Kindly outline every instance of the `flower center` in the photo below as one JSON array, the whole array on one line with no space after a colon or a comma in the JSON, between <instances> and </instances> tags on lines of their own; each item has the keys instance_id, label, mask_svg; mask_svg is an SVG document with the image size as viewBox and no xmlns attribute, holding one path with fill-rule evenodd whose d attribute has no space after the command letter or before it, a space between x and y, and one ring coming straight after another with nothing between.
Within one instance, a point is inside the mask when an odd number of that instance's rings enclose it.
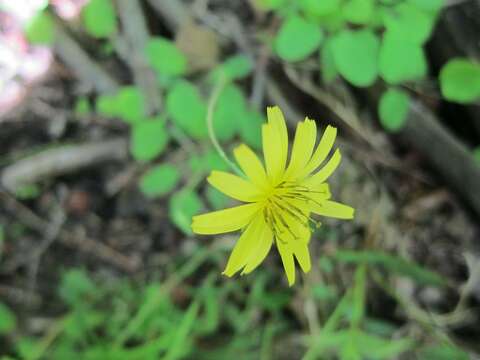
<instances>
[{"instance_id":1,"label":"flower center","mask_svg":"<svg viewBox=\"0 0 480 360\"><path fill-rule=\"evenodd\" d=\"M326 191L315 192L310 189L295 182L284 181L273 188L265 200L263 210L264 219L276 238L283 243L287 243L291 239L298 239L300 234L305 232L305 230L312 232L319 227L320 223L310 217L310 205L314 203L321 206L321 203L314 199L314 194L326 194Z\"/></svg>"}]
</instances>

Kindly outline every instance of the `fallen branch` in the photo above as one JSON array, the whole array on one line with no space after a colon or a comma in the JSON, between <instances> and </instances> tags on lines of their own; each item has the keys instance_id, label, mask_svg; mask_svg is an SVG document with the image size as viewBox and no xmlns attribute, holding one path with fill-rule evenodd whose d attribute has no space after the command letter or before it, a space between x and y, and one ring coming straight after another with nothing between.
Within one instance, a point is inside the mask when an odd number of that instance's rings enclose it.
<instances>
[{"instance_id":1,"label":"fallen branch","mask_svg":"<svg viewBox=\"0 0 480 360\"><path fill-rule=\"evenodd\" d=\"M155 74L148 64L144 51L148 41L149 37L147 26L143 12L138 0L117 0L117 6L122 24L122 37L118 36L116 40L125 42L124 46L116 46L117 50L124 60L128 63L132 70L135 81L141 89L146 100L147 112L150 116L160 111L161 105L161 97ZM119 42L115 41L116 45Z\"/></svg>"},{"instance_id":2,"label":"fallen branch","mask_svg":"<svg viewBox=\"0 0 480 360\"><path fill-rule=\"evenodd\" d=\"M126 159L128 153L127 141L122 138L117 138L112 140L79 145L67 145L44 151L21 160L5 168L2 173L0 179L0 183L9 191L14 192L19 187L23 185L31 184L43 179L69 173L102 162L114 160L122 160Z\"/></svg>"},{"instance_id":3,"label":"fallen branch","mask_svg":"<svg viewBox=\"0 0 480 360\"><path fill-rule=\"evenodd\" d=\"M114 92L118 86L117 82L102 68L89 57L89 56L68 33L62 24L58 21L56 24L54 49L59 58L64 62L79 79L81 81L91 86L99 92Z\"/></svg>"}]
</instances>

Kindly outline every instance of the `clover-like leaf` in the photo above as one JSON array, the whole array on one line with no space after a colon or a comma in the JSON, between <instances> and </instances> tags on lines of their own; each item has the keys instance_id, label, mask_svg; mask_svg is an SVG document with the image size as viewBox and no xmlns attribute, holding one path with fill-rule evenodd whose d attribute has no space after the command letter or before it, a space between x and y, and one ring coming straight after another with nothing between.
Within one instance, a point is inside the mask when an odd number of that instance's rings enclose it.
<instances>
[{"instance_id":1,"label":"clover-like leaf","mask_svg":"<svg viewBox=\"0 0 480 360\"><path fill-rule=\"evenodd\" d=\"M159 75L166 76L175 76L184 74L187 69L187 57L176 47L174 43L167 39L160 37L153 37L147 43L145 51L147 58L153 68Z\"/></svg>"},{"instance_id":2,"label":"clover-like leaf","mask_svg":"<svg viewBox=\"0 0 480 360\"><path fill-rule=\"evenodd\" d=\"M451 60L441 69L439 77L442 95L448 100L463 103L469 103L474 101L480 99L480 64L465 58L457 58Z\"/></svg>"},{"instance_id":3,"label":"clover-like leaf","mask_svg":"<svg viewBox=\"0 0 480 360\"><path fill-rule=\"evenodd\" d=\"M381 124L388 132L397 132L403 127L406 121L408 113L410 100L408 94L403 91L391 88L384 93L381 98L379 104L379 111L378 109Z\"/></svg>"},{"instance_id":4,"label":"clover-like leaf","mask_svg":"<svg viewBox=\"0 0 480 360\"><path fill-rule=\"evenodd\" d=\"M370 30L361 30L357 31L343 30L332 39L332 52L336 67L341 75L352 84L360 87L372 85L375 81L378 73L378 56L380 43L378 37Z\"/></svg>"},{"instance_id":5,"label":"clover-like leaf","mask_svg":"<svg viewBox=\"0 0 480 360\"><path fill-rule=\"evenodd\" d=\"M82 11L83 22L86 30L89 34L97 38L104 38L113 35L117 30L117 21L114 7L111 0L90 0L85 6Z\"/></svg>"},{"instance_id":6,"label":"clover-like leaf","mask_svg":"<svg viewBox=\"0 0 480 360\"><path fill-rule=\"evenodd\" d=\"M310 22L298 15L293 15L286 19L282 25L275 39L275 49L280 58L286 61L293 62L303 60L313 53L320 45L324 36L319 26Z\"/></svg>"},{"instance_id":7,"label":"clover-like leaf","mask_svg":"<svg viewBox=\"0 0 480 360\"><path fill-rule=\"evenodd\" d=\"M189 235L193 234L191 227L192 217L200 212L203 206L203 204L200 198L195 192L186 190L181 191L176 193L170 198L169 205L169 216L171 221L181 230L186 234Z\"/></svg>"},{"instance_id":8,"label":"clover-like leaf","mask_svg":"<svg viewBox=\"0 0 480 360\"><path fill-rule=\"evenodd\" d=\"M140 189L147 197L152 198L164 195L172 191L178 183L180 179L180 174L176 167L172 165L168 164L161 164L163 165L158 165L152 168L144 174L140 180Z\"/></svg>"},{"instance_id":9,"label":"clover-like leaf","mask_svg":"<svg viewBox=\"0 0 480 360\"><path fill-rule=\"evenodd\" d=\"M147 119L135 124L132 130L130 148L132 155L136 160L143 161L148 161L153 159L162 153L168 143L168 135L164 126L164 122L162 118L155 118L151 119Z\"/></svg>"}]
</instances>

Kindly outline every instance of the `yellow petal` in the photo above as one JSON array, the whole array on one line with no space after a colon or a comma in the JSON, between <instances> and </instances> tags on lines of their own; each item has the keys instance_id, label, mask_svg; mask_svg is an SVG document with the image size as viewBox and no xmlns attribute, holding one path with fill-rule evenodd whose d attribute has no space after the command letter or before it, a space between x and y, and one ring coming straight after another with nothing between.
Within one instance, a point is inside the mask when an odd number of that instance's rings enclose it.
<instances>
[{"instance_id":1,"label":"yellow petal","mask_svg":"<svg viewBox=\"0 0 480 360\"><path fill-rule=\"evenodd\" d=\"M334 144L337 133L337 129L329 125L324 132L319 144L316 149L307 165L303 170L300 177L306 176L317 169L321 164L327 157L331 150Z\"/></svg>"},{"instance_id":2,"label":"yellow petal","mask_svg":"<svg viewBox=\"0 0 480 360\"><path fill-rule=\"evenodd\" d=\"M290 162L285 175L286 179L290 180L298 178L302 171L310 160L315 145L316 137L316 122L307 118L302 122L298 123L295 135L291 158Z\"/></svg>"},{"instance_id":3,"label":"yellow petal","mask_svg":"<svg viewBox=\"0 0 480 360\"><path fill-rule=\"evenodd\" d=\"M311 211L316 214L329 217L341 219L353 219L355 210L351 207L334 201L327 200L319 204L312 204Z\"/></svg>"},{"instance_id":4,"label":"yellow petal","mask_svg":"<svg viewBox=\"0 0 480 360\"><path fill-rule=\"evenodd\" d=\"M250 223L244 232L243 232L233 250L230 256L223 274L227 276L231 277L243 267L244 267L252 253L258 245L259 238L259 234L261 230L261 217L257 217Z\"/></svg>"},{"instance_id":5,"label":"yellow petal","mask_svg":"<svg viewBox=\"0 0 480 360\"><path fill-rule=\"evenodd\" d=\"M256 185L261 188L265 188L267 185L267 179L265 170L262 163L254 152L246 145L243 144L234 149L234 155L237 162L250 181Z\"/></svg>"},{"instance_id":6,"label":"yellow petal","mask_svg":"<svg viewBox=\"0 0 480 360\"><path fill-rule=\"evenodd\" d=\"M267 108L268 124L264 124L262 127L262 141L266 170L271 183L278 183L285 170L286 162L288 151L288 133L283 115L278 107L274 107L272 108Z\"/></svg>"},{"instance_id":7,"label":"yellow petal","mask_svg":"<svg viewBox=\"0 0 480 360\"><path fill-rule=\"evenodd\" d=\"M325 165L325 166L321 168L318 172L308 178L304 182L304 184L309 187L318 185L326 181L332 174L336 169L340 163L341 159L340 149L337 149L332 156Z\"/></svg>"},{"instance_id":8,"label":"yellow petal","mask_svg":"<svg viewBox=\"0 0 480 360\"><path fill-rule=\"evenodd\" d=\"M235 175L226 172L213 170L211 174L207 179L209 183L220 191L229 196L235 199L246 202L253 202L257 201L261 198L261 194L258 189L255 185Z\"/></svg>"},{"instance_id":9,"label":"yellow petal","mask_svg":"<svg viewBox=\"0 0 480 360\"><path fill-rule=\"evenodd\" d=\"M308 242L310 242L306 239L303 240L297 239L297 241L291 243L290 245L295 256L300 266L304 273L308 273L311 269L311 262L310 255L308 247Z\"/></svg>"},{"instance_id":10,"label":"yellow petal","mask_svg":"<svg viewBox=\"0 0 480 360\"><path fill-rule=\"evenodd\" d=\"M286 243L283 243L277 239L276 244L281 257L285 272L288 280L289 286L292 286L295 282L295 268L293 255L291 251Z\"/></svg>"},{"instance_id":11,"label":"yellow petal","mask_svg":"<svg viewBox=\"0 0 480 360\"><path fill-rule=\"evenodd\" d=\"M271 248L273 241L273 235L271 230L264 222L262 217L260 217L262 222L261 229L259 232L258 243L253 250L250 255L247 263L241 274L247 274L253 271L265 259L269 252Z\"/></svg>"},{"instance_id":12,"label":"yellow petal","mask_svg":"<svg viewBox=\"0 0 480 360\"><path fill-rule=\"evenodd\" d=\"M288 154L288 132L285 120L283 114L281 110L277 105L273 107L267 107L267 115L268 123L272 125L276 129L276 133L280 140L280 147L278 150L281 154L281 164L283 164L283 169L285 166Z\"/></svg>"},{"instance_id":13,"label":"yellow petal","mask_svg":"<svg viewBox=\"0 0 480 360\"><path fill-rule=\"evenodd\" d=\"M192 228L193 232L199 234L217 234L231 232L245 227L257 213L260 207L258 203L251 203L230 208L196 216L193 217Z\"/></svg>"}]
</instances>

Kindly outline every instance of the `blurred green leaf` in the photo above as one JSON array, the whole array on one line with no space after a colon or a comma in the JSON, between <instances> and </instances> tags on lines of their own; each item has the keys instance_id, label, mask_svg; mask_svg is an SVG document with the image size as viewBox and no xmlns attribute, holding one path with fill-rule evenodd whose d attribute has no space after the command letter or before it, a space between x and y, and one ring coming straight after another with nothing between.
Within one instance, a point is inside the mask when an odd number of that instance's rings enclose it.
<instances>
[{"instance_id":1,"label":"blurred green leaf","mask_svg":"<svg viewBox=\"0 0 480 360\"><path fill-rule=\"evenodd\" d=\"M24 185L18 186L15 190L15 195L18 199L25 200L34 199L38 197L41 193L41 190L39 186L35 184L26 184L28 185Z\"/></svg>"},{"instance_id":2,"label":"blurred green leaf","mask_svg":"<svg viewBox=\"0 0 480 360\"><path fill-rule=\"evenodd\" d=\"M340 0L324 0L320 1L316 0L300 0L300 7L307 15L315 17L320 17L329 15L334 12L339 10L340 6Z\"/></svg>"},{"instance_id":3,"label":"blurred green leaf","mask_svg":"<svg viewBox=\"0 0 480 360\"><path fill-rule=\"evenodd\" d=\"M408 0L408 4L409 3L424 11L429 12L435 13L441 9L444 3L444 0Z\"/></svg>"},{"instance_id":4,"label":"blurred green leaf","mask_svg":"<svg viewBox=\"0 0 480 360\"><path fill-rule=\"evenodd\" d=\"M178 192L171 196L169 204L169 215L172 222L187 235L193 234L191 229L192 217L200 212L203 206L202 202L198 195L195 192L183 190L183 191Z\"/></svg>"},{"instance_id":5,"label":"blurred green leaf","mask_svg":"<svg viewBox=\"0 0 480 360\"><path fill-rule=\"evenodd\" d=\"M82 11L83 22L87 32L94 37L99 38L104 38L113 35L117 30L117 22L115 10L111 0L90 0L84 7Z\"/></svg>"},{"instance_id":6,"label":"blurred green leaf","mask_svg":"<svg viewBox=\"0 0 480 360\"><path fill-rule=\"evenodd\" d=\"M260 114L259 112L251 110L247 110L243 115L239 124L239 129L240 135L243 141L248 145L255 149L261 149L262 145L262 136L261 132L262 124L265 123L265 117Z\"/></svg>"},{"instance_id":7,"label":"blurred green leaf","mask_svg":"<svg viewBox=\"0 0 480 360\"><path fill-rule=\"evenodd\" d=\"M163 359L168 360L174 360L182 358L187 350L186 347L190 341L189 335L192 331L195 325L196 320L198 315L199 307L198 302L193 302L189 307L185 313L177 328L170 344L170 347Z\"/></svg>"},{"instance_id":8,"label":"blurred green leaf","mask_svg":"<svg viewBox=\"0 0 480 360\"><path fill-rule=\"evenodd\" d=\"M220 171L228 171L229 167L225 162L221 156L214 150L210 149L203 155L202 160L205 166L207 171L217 170Z\"/></svg>"},{"instance_id":9,"label":"blurred green leaf","mask_svg":"<svg viewBox=\"0 0 480 360\"><path fill-rule=\"evenodd\" d=\"M222 91L218 99L213 116L213 126L215 134L219 141L227 141L232 139L239 129L240 124L246 111L246 101L243 93L235 84L228 84Z\"/></svg>"},{"instance_id":10,"label":"blurred green leaf","mask_svg":"<svg viewBox=\"0 0 480 360\"><path fill-rule=\"evenodd\" d=\"M480 99L480 64L471 60L463 58L458 58L450 60L441 70L439 77L442 96L448 100L460 103L470 103Z\"/></svg>"},{"instance_id":11,"label":"blurred green leaf","mask_svg":"<svg viewBox=\"0 0 480 360\"><path fill-rule=\"evenodd\" d=\"M380 122L384 128L386 130L390 132L396 132L403 128L406 121L409 109L410 99L407 93L401 90L389 88L382 96L379 102L379 111Z\"/></svg>"},{"instance_id":12,"label":"blurred green leaf","mask_svg":"<svg viewBox=\"0 0 480 360\"><path fill-rule=\"evenodd\" d=\"M325 42L320 52L320 65L322 78L325 83L329 83L333 81L338 75L338 71L336 66L334 57L333 52L333 42L331 37L328 37Z\"/></svg>"},{"instance_id":13,"label":"blurred green leaf","mask_svg":"<svg viewBox=\"0 0 480 360\"><path fill-rule=\"evenodd\" d=\"M152 198L164 195L172 191L178 183L180 179L180 174L178 170L173 165L167 164L162 165L158 165L152 168L143 175L140 180L140 188L143 193L148 197Z\"/></svg>"},{"instance_id":14,"label":"blurred green leaf","mask_svg":"<svg viewBox=\"0 0 480 360\"><path fill-rule=\"evenodd\" d=\"M360 264L355 271L354 284L352 295L352 308L351 321L352 327L358 328L358 327L363 319L365 311L366 295L366 264Z\"/></svg>"},{"instance_id":15,"label":"blurred green leaf","mask_svg":"<svg viewBox=\"0 0 480 360\"><path fill-rule=\"evenodd\" d=\"M334 287L326 285L320 284L316 285L314 285L311 290L313 298L320 301L326 301L335 299L337 295L337 293Z\"/></svg>"},{"instance_id":16,"label":"blurred green leaf","mask_svg":"<svg viewBox=\"0 0 480 360\"><path fill-rule=\"evenodd\" d=\"M83 302L85 298L94 295L97 291L96 286L89 277L85 270L81 269L73 269L67 271L62 277L58 291L60 296L67 304L72 305L78 304Z\"/></svg>"},{"instance_id":17,"label":"blurred green leaf","mask_svg":"<svg viewBox=\"0 0 480 360\"><path fill-rule=\"evenodd\" d=\"M356 251L342 250L335 253L334 258L339 261L349 263L365 263L371 265L379 265L384 266L389 270L398 274L409 277L420 283L438 286L442 286L446 284L445 279L438 274L422 267L422 266L395 256L378 251Z\"/></svg>"},{"instance_id":18,"label":"blurred green leaf","mask_svg":"<svg viewBox=\"0 0 480 360\"><path fill-rule=\"evenodd\" d=\"M368 334L360 330L355 330L350 332L355 347L361 355L360 359L367 358L376 360L386 359L384 360L394 359L399 355L412 348L414 344L412 340L407 338L403 339L397 339L383 338Z\"/></svg>"},{"instance_id":19,"label":"blurred green leaf","mask_svg":"<svg viewBox=\"0 0 480 360\"><path fill-rule=\"evenodd\" d=\"M454 346L449 344L436 344L429 346L422 349L419 352L418 360L470 360L469 354Z\"/></svg>"},{"instance_id":20,"label":"blurred green leaf","mask_svg":"<svg viewBox=\"0 0 480 360\"><path fill-rule=\"evenodd\" d=\"M214 210L218 210L226 207L230 202L230 198L218 190L210 186L208 186L206 190L206 194L205 195L208 203Z\"/></svg>"},{"instance_id":21,"label":"blurred green leaf","mask_svg":"<svg viewBox=\"0 0 480 360\"><path fill-rule=\"evenodd\" d=\"M172 41L161 37L152 37L148 42L146 46L145 53L152 67L161 75L176 76L184 74L187 70L187 59L183 53L178 49Z\"/></svg>"},{"instance_id":22,"label":"blurred green leaf","mask_svg":"<svg viewBox=\"0 0 480 360\"><path fill-rule=\"evenodd\" d=\"M137 123L144 119L145 113L145 99L139 88L135 86L125 86L120 88L116 94L103 94L98 97L96 104L96 110L101 114L108 117L118 117L122 120L130 124Z\"/></svg>"},{"instance_id":23,"label":"blurred green leaf","mask_svg":"<svg viewBox=\"0 0 480 360\"><path fill-rule=\"evenodd\" d=\"M206 114L207 110L206 105L202 99L195 85L185 80L182 80L175 83L175 85L169 90L166 101L167 110L175 123L178 126L190 136L197 139L203 139L207 137L208 133L206 125Z\"/></svg>"},{"instance_id":24,"label":"blurred green leaf","mask_svg":"<svg viewBox=\"0 0 480 360\"><path fill-rule=\"evenodd\" d=\"M384 12L384 23L388 36L402 37L409 41L419 45L424 43L430 37L433 27L435 18L433 13L423 11L416 6L407 2L402 2L394 7Z\"/></svg>"},{"instance_id":25,"label":"blurred green leaf","mask_svg":"<svg viewBox=\"0 0 480 360\"><path fill-rule=\"evenodd\" d=\"M345 18L348 22L359 25L364 25L368 24L371 20L374 13L375 7L374 0L348 0L344 5L342 10Z\"/></svg>"},{"instance_id":26,"label":"blurred green leaf","mask_svg":"<svg viewBox=\"0 0 480 360\"><path fill-rule=\"evenodd\" d=\"M145 100L143 95L138 87L134 86L125 86L120 89L116 95L115 100L115 105L117 114L124 120L129 123L134 123L140 121L144 117L145 113Z\"/></svg>"},{"instance_id":27,"label":"blurred green leaf","mask_svg":"<svg viewBox=\"0 0 480 360\"><path fill-rule=\"evenodd\" d=\"M45 45L52 45L55 39L55 25L53 19L49 13L45 10L44 10L37 13L28 24L25 31L27 40L32 44Z\"/></svg>"},{"instance_id":28,"label":"blurred green leaf","mask_svg":"<svg viewBox=\"0 0 480 360\"><path fill-rule=\"evenodd\" d=\"M139 161L148 161L152 160L161 154L165 149L168 143L169 139L168 135L164 126L164 119L156 117L156 118L148 119L140 122L133 127L131 136L130 151L134 158Z\"/></svg>"},{"instance_id":29,"label":"blurred green leaf","mask_svg":"<svg viewBox=\"0 0 480 360\"><path fill-rule=\"evenodd\" d=\"M3 334L7 334L15 329L17 321L14 313L7 306L0 302L0 335Z\"/></svg>"},{"instance_id":30,"label":"blurred green leaf","mask_svg":"<svg viewBox=\"0 0 480 360\"><path fill-rule=\"evenodd\" d=\"M303 60L313 53L320 45L324 37L323 33L318 25L309 22L303 18L297 15L293 15L284 21L275 39L275 49L279 57L286 61L293 62Z\"/></svg>"},{"instance_id":31,"label":"blurred green leaf","mask_svg":"<svg viewBox=\"0 0 480 360\"><path fill-rule=\"evenodd\" d=\"M473 156L475 161L480 165L480 146L477 146L473 151Z\"/></svg>"},{"instance_id":32,"label":"blurred green leaf","mask_svg":"<svg viewBox=\"0 0 480 360\"><path fill-rule=\"evenodd\" d=\"M376 80L378 72L378 66L379 38L370 30L361 30L357 31L343 30L332 39L332 47L333 55L336 67L342 76L354 85L362 87L372 85Z\"/></svg>"},{"instance_id":33,"label":"blurred green leaf","mask_svg":"<svg viewBox=\"0 0 480 360\"><path fill-rule=\"evenodd\" d=\"M90 105L87 98L85 97L79 97L78 99L77 97L74 107L74 111L75 115L80 116L88 115L90 113L91 109L90 110Z\"/></svg>"},{"instance_id":34,"label":"blurred green leaf","mask_svg":"<svg viewBox=\"0 0 480 360\"><path fill-rule=\"evenodd\" d=\"M228 81L232 81L244 78L249 75L252 71L254 65L251 59L244 55L241 54L230 57L224 63L217 67L213 73L213 77L214 81L224 80Z\"/></svg>"},{"instance_id":35,"label":"blurred green leaf","mask_svg":"<svg viewBox=\"0 0 480 360\"><path fill-rule=\"evenodd\" d=\"M381 45L379 59L379 65L380 73L384 80L391 84L397 84L402 82L420 79L426 75L427 71L427 64L422 46L411 41L402 36L386 34Z\"/></svg>"}]
</instances>

